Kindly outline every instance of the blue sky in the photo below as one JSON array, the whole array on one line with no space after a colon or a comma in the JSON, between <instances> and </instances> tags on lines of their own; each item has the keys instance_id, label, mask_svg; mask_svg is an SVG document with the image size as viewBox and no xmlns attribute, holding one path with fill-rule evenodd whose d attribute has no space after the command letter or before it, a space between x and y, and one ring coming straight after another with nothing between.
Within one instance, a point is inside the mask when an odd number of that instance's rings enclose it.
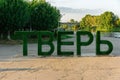
<instances>
[{"instance_id":1,"label":"blue sky","mask_svg":"<svg viewBox=\"0 0 120 80\"><path fill-rule=\"evenodd\" d=\"M59 7L67 7L75 9L102 9L106 11L111 11L115 13L116 15L120 16L120 0L45 0L50 3L54 6Z\"/></svg>"}]
</instances>

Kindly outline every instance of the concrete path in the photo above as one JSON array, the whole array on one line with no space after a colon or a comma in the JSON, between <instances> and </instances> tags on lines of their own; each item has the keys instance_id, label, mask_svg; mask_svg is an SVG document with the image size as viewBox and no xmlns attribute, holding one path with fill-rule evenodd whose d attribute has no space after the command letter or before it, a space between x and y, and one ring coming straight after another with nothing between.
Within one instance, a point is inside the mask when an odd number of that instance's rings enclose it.
<instances>
[{"instance_id":1,"label":"concrete path","mask_svg":"<svg viewBox=\"0 0 120 80\"><path fill-rule=\"evenodd\" d=\"M22 56L22 45L1 45L0 43L0 59L7 59L9 58ZM120 38L108 37L102 37L103 40L107 40L111 41L114 47L113 52L110 54L116 56L120 56ZM95 38L92 44L88 46L82 47L82 56L95 56L95 49L96 47ZM74 55L76 55L76 38L74 35L74 38L66 39L62 41L74 41L74 45L72 46L62 46L62 51L74 51ZM37 44L29 44L28 51L29 55L36 56L37 56ZM55 46L55 50L53 54L51 55L57 55L57 50L56 52L57 48L57 41L55 41L53 42ZM49 50L49 46L45 45L47 46L43 46L43 51L45 51ZM88 39L88 37L87 36L83 36L82 39L82 41L87 41ZM101 45L101 49L104 50L108 49L107 48L107 46L105 45Z\"/></svg>"}]
</instances>

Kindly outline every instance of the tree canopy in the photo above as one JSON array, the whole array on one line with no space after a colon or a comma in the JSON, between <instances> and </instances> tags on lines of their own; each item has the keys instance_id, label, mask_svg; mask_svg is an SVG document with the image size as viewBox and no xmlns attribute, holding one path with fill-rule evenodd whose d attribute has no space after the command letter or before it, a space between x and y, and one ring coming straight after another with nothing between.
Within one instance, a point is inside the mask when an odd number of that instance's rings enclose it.
<instances>
[{"instance_id":1,"label":"tree canopy","mask_svg":"<svg viewBox=\"0 0 120 80\"><path fill-rule=\"evenodd\" d=\"M91 30L93 27L97 29L95 30L99 30L112 31L113 29L113 27L117 26L115 24L118 19L118 17L112 12L107 12L109 11L103 13L103 14L96 16L90 15L86 15L85 18L84 16L80 22L80 26L82 30L83 29L91 31ZM117 25L119 23L118 21Z\"/></svg>"},{"instance_id":2,"label":"tree canopy","mask_svg":"<svg viewBox=\"0 0 120 80\"><path fill-rule=\"evenodd\" d=\"M37 2L37 3L33 1L31 7L31 23L32 29L37 30L51 30L58 27L58 24L60 20L60 12L57 8L50 5L49 3L45 2L46 3L41 2Z\"/></svg>"},{"instance_id":3,"label":"tree canopy","mask_svg":"<svg viewBox=\"0 0 120 80\"><path fill-rule=\"evenodd\" d=\"M58 23L60 20L60 12L57 8L50 5L49 3L45 2L45 0L33 0L32 2L25 0L0 0L0 38L3 37L7 37L7 35L11 33L12 33L13 35L14 31L21 30L30 30L31 27L32 29L33 30L48 30L58 27Z\"/></svg>"},{"instance_id":4,"label":"tree canopy","mask_svg":"<svg viewBox=\"0 0 120 80\"><path fill-rule=\"evenodd\" d=\"M1 31L5 37L6 34L7 36L7 34L12 32L12 33L16 30L18 30L22 28L28 21L30 16L29 13L28 3L22 0L1 0L0 3L1 3L0 8L1 9L0 16L0 23Z\"/></svg>"}]
</instances>

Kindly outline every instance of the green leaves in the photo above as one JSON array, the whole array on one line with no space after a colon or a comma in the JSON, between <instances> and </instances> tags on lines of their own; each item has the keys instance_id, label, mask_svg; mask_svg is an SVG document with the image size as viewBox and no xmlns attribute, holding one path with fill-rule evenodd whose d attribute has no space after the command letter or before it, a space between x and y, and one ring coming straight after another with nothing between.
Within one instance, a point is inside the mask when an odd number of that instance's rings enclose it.
<instances>
[{"instance_id":1,"label":"green leaves","mask_svg":"<svg viewBox=\"0 0 120 80\"><path fill-rule=\"evenodd\" d=\"M118 18L115 14L114 16L114 13L110 12L106 11L108 12L105 12L99 16L86 15L82 20L80 23L81 28L84 28L86 30L92 31L92 29L100 30L111 31L113 30L113 27L115 27L115 23Z\"/></svg>"},{"instance_id":2,"label":"green leaves","mask_svg":"<svg viewBox=\"0 0 120 80\"><path fill-rule=\"evenodd\" d=\"M21 26L26 26L24 25L28 22L30 15L28 14L29 8L28 7L28 3L23 1L24 0L4 0L4 1L3 5L1 9L2 9L2 12L0 14L4 14L2 20L0 17L0 21L2 21L2 25L5 31L9 31L7 30L12 31L17 30L21 28ZM5 28L6 27L8 28Z\"/></svg>"},{"instance_id":3,"label":"green leaves","mask_svg":"<svg viewBox=\"0 0 120 80\"><path fill-rule=\"evenodd\" d=\"M7 35L9 33L14 33L14 31L19 30L31 30L29 29L36 30L51 30L57 27L58 23L60 19L60 14L59 10L55 7L52 6L48 3L44 1L46 0L34 0L31 2L30 2L26 0L0 0L0 36L4 34Z\"/></svg>"},{"instance_id":4,"label":"green leaves","mask_svg":"<svg viewBox=\"0 0 120 80\"><path fill-rule=\"evenodd\" d=\"M57 8L52 6L48 3L46 2L42 3L44 2L36 2L38 3L33 2L31 6L32 7L31 10L32 10L31 13L31 23L32 29L37 30L50 30L56 28L57 27L59 26L57 26L60 19L60 14L59 10L55 9Z\"/></svg>"}]
</instances>

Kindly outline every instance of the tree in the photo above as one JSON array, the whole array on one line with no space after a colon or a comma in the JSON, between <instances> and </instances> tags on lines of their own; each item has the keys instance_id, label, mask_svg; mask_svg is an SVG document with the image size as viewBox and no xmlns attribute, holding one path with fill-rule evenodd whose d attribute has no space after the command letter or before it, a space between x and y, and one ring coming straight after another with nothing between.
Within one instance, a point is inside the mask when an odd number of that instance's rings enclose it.
<instances>
[{"instance_id":1,"label":"tree","mask_svg":"<svg viewBox=\"0 0 120 80\"><path fill-rule=\"evenodd\" d=\"M120 31L120 19L118 18L115 23L115 27L114 27L113 31Z\"/></svg>"},{"instance_id":2,"label":"tree","mask_svg":"<svg viewBox=\"0 0 120 80\"><path fill-rule=\"evenodd\" d=\"M45 2L44 3L39 1L38 2L32 1L31 8L31 21L30 22L33 30L51 30L58 27L58 26L60 19L60 12L57 8L50 5L49 3Z\"/></svg>"},{"instance_id":3,"label":"tree","mask_svg":"<svg viewBox=\"0 0 120 80\"><path fill-rule=\"evenodd\" d=\"M60 18L60 12L57 8L52 6L44 0L33 0L32 2L25 0L0 0L0 39L1 37L7 39L7 37L9 34L13 34L15 32L13 31L20 30L27 30L25 29L31 30L29 29L38 30L51 30L57 27L58 27L59 22ZM10 37L9 38L10 40Z\"/></svg>"},{"instance_id":4,"label":"tree","mask_svg":"<svg viewBox=\"0 0 120 80\"><path fill-rule=\"evenodd\" d=\"M120 27L120 19L117 19L115 23L116 25L116 27Z\"/></svg>"},{"instance_id":5,"label":"tree","mask_svg":"<svg viewBox=\"0 0 120 80\"><path fill-rule=\"evenodd\" d=\"M92 16L88 14L88 16L87 14L84 18L83 17L81 22L80 20L80 25L81 29L86 29L84 30L88 29L86 30L90 31L90 27L96 23L93 23L95 19L92 17L94 16Z\"/></svg>"},{"instance_id":6,"label":"tree","mask_svg":"<svg viewBox=\"0 0 120 80\"><path fill-rule=\"evenodd\" d=\"M116 15L113 14L115 13L109 12L104 12L104 13L100 15L100 19L99 24L101 26L98 26L102 28L100 29L105 29L109 31L111 31L113 29L115 21L117 20Z\"/></svg>"},{"instance_id":7,"label":"tree","mask_svg":"<svg viewBox=\"0 0 120 80\"><path fill-rule=\"evenodd\" d=\"M2 36L3 28L2 30L3 25L2 21L4 17L3 18L4 13L3 12L3 8L4 4L3 6L4 0L0 0L0 40Z\"/></svg>"},{"instance_id":8,"label":"tree","mask_svg":"<svg viewBox=\"0 0 120 80\"><path fill-rule=\"evenodd\" d=\"M0 10L1 8L1 13L0 14L3 16L0 16L0 25L2 28L2 34L6 39L7 37L7 35L11 33L13 34L15 30L17 30L22 29L29 20L30 16L29 7L28 3L23 0L1 0L2 3L0 4L2 4Z\"/></svg>"},{"instance_id":9,"label":"tree","mask_svg":"<svg viewBox=\"0 0 120 80\"><path fill-rule=\"evenodd\" d=\"M80 21L80 25L81 29L82 29L86 30L91 31L93 28L95 32L95 28L97 30L112 31L114 29L112 28L116 26L115 22L116 24L116 20L118 20L118 18L115 14L114 16L114 13L110 12L106 11L108 12L105 12L99 16L100 15L97 16L87 15L81 19L83 20Z\"/></svg>"},{"instance_id":10,"label":"tree","mask_svg":"<svg viewBox=\"0 0 120 80\"><path fill-rule=\"evenodd\" d=\"M71 24L72 23L75 23L75 20L74 19L70 19Z\"/></svg>"}]
</instances>

